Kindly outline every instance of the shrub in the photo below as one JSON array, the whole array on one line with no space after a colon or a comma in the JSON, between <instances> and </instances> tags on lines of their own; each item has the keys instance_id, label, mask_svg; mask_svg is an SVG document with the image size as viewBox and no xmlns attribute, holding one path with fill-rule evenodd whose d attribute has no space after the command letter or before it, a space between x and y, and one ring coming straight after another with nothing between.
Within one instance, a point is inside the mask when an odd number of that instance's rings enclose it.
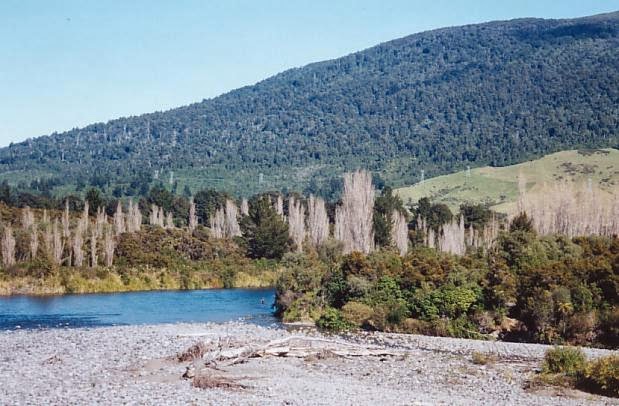
<instances>
[{"instance_id":1,"label":"shrub","mask_svg":"<svg viewBox=\"0 0 619 406\"><path fill-rule=\"evenodd\" d=\"M399 299L401 300L393 300L384 304L380 304L375 307L372 315L368 322L369 325L374 328L381 331L389 331L398 330L398 326L409 316L409 312L407 308L405 300Z\"/></svg>"},{"instance_id":2,"label":"shrub","mask_svg":"<svg viewBox=\"0 0 619 406\"><path fill-rule=\"evenodd\" d=\"M616 306L611 309L603 313L601 317L601 321L600 326L601 334L600 341L609 346L615 348L619 346L619 306Z\"/></svg>"},{"instance_id":3,"label":"shrub","mask_svg":"<svg viewBox=\"0 0 619 406\"><path fill-rule=\"evenodd\" d=\"M581 349L573 347L555 347L555 348L548 350L545 355L542 367L542 372L556 374L562 373L568 376L575 376L579 374L584 370L586 362L586 358Z\"/></svg>"},{"instance_id":4,"label":"shrub","mask_svg":"<svg viewBox=\"0 0 619 406\"><path fill-rule=\"evenodd\" d=\"M342 313L338 309L332 308L327 308L320 317L317 321L317 326L321 329L336 332L347 330L352 327L350 323L343 318Z\"/></svg>"},{"instance_id":5,"label":"shrub","mask_svg":"<svg viewBox=\"0 0 619 406\"><path fill-rule=\"evenodd\" d=\"M479 351L474 351L472 354L472 363L476 365L485 365L493 363L496 361L496 357L494 354L478 352Z\"/></svg>"},{"instance_id":6,"label":"shrub","mask_svg":"<svg viewBox=\"0 0 619 406\"><path fill-rule=\"evenodd\" d=\"M619 397L619 355L611 355L589 362L585 367L583 376L579 384L583 389L593 392L615 397Z\"/></svg>"},{"instance_id":7,"label":"shrub","mask_svg":"<svg viewBox=\"0 0 619 406\"><path fill-rule=\"evenodd\" d=\"M313 293L307 293L298 298L294 299L282 314L282 318L284 322L294 322L301 321L306 322L315 320L319 315L318 307L316 303L316 295Z\"/></svg>"},{"instance_id":8,"label":"shrub","mask_svg":"<svg viewBox=\"0 0 619 406\"><path fill-rule=\"evenodd\" d=\"M447 328L448 335L451 337L461 338L478 339L483 339L485 338L478 330L477 326L464 315L454 319L448 319Z\"/></svg>"},{"instance_id":9,"label":"shrub","mask_svg":"<svg viewBox=\"0 0 619 406\"><path fill-rule=\"evenodd\" d=\"M28 274L35 277L39 278L43 278L57 273L58 267L55 265L48 259L44 257L39 257L28 262Z\"/></svg>"},{"instance_id":10,"label":"shrub","mask_svg":"<svg viewBox=\"0 0 619 406\"><path fill-rule=\"evenodd\" d=\"M355 326L359 327L366 323L372 316L374 312L372 308L365 304L358 302L347 302L342 308L342 314L345 320L351 324Z\"/></svg>"},{"instance_id":11,"label":"shrub","mask_svg":"<svg viewBox=\"0 0 619 406\"><path fill-rule=\"evenodd\" d=\"M412 334L422 334L429 335L433 334L431 323L426 321L421 320L412 318L406 318L402 323L400 331L405 333Z\"/></svg>"}]
</instances>

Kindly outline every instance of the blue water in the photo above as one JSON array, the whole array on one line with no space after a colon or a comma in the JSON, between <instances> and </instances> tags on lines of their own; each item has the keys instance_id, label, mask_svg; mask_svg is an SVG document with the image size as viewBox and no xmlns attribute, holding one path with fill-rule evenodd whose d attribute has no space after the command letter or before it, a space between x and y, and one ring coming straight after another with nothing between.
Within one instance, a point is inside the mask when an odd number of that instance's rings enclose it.
<instances>
[{"instance_id":1,"label":"blue water","mask_svg":"<svg viewBox=\"0 0 619 406\"><path fill-rule=\"evenodd\" d=\"M255 324L268 325L276 322L271 307L274 301L274 291L270 289L212 289L208 290L176 291L161 291L51 296L18 296L0 297L0 330L23 328L55 328L170 323L183 322L222 322L241 319Z\"/></svg>"}]
</instances>

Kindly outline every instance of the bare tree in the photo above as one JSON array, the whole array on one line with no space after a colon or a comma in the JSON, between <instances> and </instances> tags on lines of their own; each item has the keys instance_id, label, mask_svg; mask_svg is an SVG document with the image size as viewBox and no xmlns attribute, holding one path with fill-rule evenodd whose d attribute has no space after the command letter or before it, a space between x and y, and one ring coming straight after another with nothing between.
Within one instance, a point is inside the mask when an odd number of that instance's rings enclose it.
<instances>
[{"instance_id":1,"label":"bare tree","mask_svg":"<svg viewBox=\"0 0 619 406\"><path fill-rule=\"evenodd\" d=\"M436 246L436 235L434 229L430 227L428 230L427 235L427 240L426 245L430 248L435 248Z\"/></svg>"},{"instance_id":2,"label":"bare tree","mask_svg":"<svg viewBox=\"0 0 619 406\"><path fill-rule=\"evenodd\" d=\"M35 221L34 214L30 208L30 207L26 206L22 211L22 225L23 229L28 229L32 227L35 223Z\"/></svg>"},{"instance_id":3,"label":"bare tree","mask_svg":"<svg viewBox=\"0 0 619 406\"><path fill-rule=\"evenodd\" d=\"M534 228L540 235L557 234L562 234L569 237L593 235L615 235L619 230L618 214L619 188L615 187L609 191L604 191L589 180L579 186L567 181L557 182L550 186L544 184L542 187L543 193L527 194L520 191L518 213L511 213L511 218L521 212L525 212L532 218Z\"/></svg>"},{"instance_id":4,"label":"bare tree","mask_svg":"<svg viewBox=\"0 0 619 406\"><path fill-rule=\"evenodd\" d=\"M210 225L211 235L215 238L220 238L220 239L225 237L225 228L226 218L225 213L223 208L219 208L210 218Z\"/></svg>"},{"instance_id":5,"label":"bare tree","mask_svg":"<svg viewBox=\"0 0 619 406\"><path fill-rule=\"evenodd\" d=\"M151 205L151 210L149 219L151 225L156 226L164 227L164 215L163 208L161 208L154 204Z\"/></svg>"},{"instance_id":6,"label":"bare tree","mask_svg":"<svg viewBox=\"0 0 619 406\"><path fill-rule=\"evenodd\" d=\"M63 238L65 239L69 239L71 235L70 230L69 209L68 199L65 202L65 207L62 218L62 224Z\"/></svg>"},{"instance_id":7,"label":"bare tree","mask_svg":"<svg viewBox=\"0 0 619 406\"><path fill-rule=\"evenodd\" d=\"M310 194L308 202L308 230L311 243L315 246L321 245L323 243L329 238L329 221L324 200L318 197L311 196Z\"/></svg>"},{"instance_id":8,"label":"bare tree","mask_svg":"<svg viewBox=\"0 0 619 406\"><path fill-rule=\"evenodd\" d=\"M73 257L73 262L75 266L80 267L83 265L84 259L84 253L83 249L84 241L84 236L87 231L89 222L88 215L89 210L89 206L87 201L81 216L78 220L77 225L74 231L73 236L72 245Z\"/></svg>"},{"instance_id":9,"label":"bare tree","mask_svg":"<svg viewBox=\"0 0 619 406\"><path fill-rule=\"evenodd\" d=\"M249 207L248 202L246 198L243 198L241 204L240 210L242 215L246 216L249 215Z\"/></svg>"},{"instance_id":10,"label":"bare tree","mask_svg":"<svg viewBox=\"0 0 619 406\"><path fill-rule=\"evenodd\" d=\"M466 244L464 219L461 215L459 221L453 220L442 227L442 231L439 236L439 243L438 248L442 251L451 253L457 255L464 255L466 251Z\"/></svg>"},{"instance_id":11,"label":"bare tree","mask_svg":"<svg viewBox=\"0 0 619 406\"><path fill-rule=\"evenodd\" d=\"M284 216L283 203L283 199L281 195L278 195L276 199L275 205L274 207L276 211L279 215L283 217Z\"/></svg>"},{"instance_id":12,"label":"bare tree","mask_svg":"<svg viewBox=\"0 0 619 406\"><path fill-rule=\"evenodd\" d=\"M172 229L175 227L173 219L173 214L172 212L168 212L165 218L165 228L168 229Z\"/></svg>"},{"instance_id":13,"label":"bare tree","mask_svg":"<svg viewBox=\"0 0 619 406\"><path fill-rule=\"evenodd\" d=\"M197 226L198 220L196 213L196 207L195 203L192 198L190 202L189 214L188 225L188 229L189 233L193 233Z\"/></svg>"},{"instance_id":14,"label":"bare tree","mask_svg":"<svg viewBox=\"0 0 619 406\"><path fill-rule=\"evenodd\" d=\"M61 264L62 260L62 256L64 249L64 245L62 236L60 230L58 219L54 221L52 234L53 240L53 246L52 259L56 265Z\"/></svg>"},{"instance_id":15,"label":"bare tree","mask_svg":"<svg viewBox=\"0 0 619 406\"><path fill-rule=\"evenodd\" d=\"M128 208L127 229L128 232L132 233L140 231L142 222L142 215L139 208L139 204L134 204L130 199Z\"/></svg>"},{"instance_id":16,"label":"bare tree","mask_svg":"<svg viewBox=\"0 0 619 406\"><path fill-rule=\"evenodd\" d=\"M47 258L51 258L53 254L53 239L52 226L49 222L49 221L44 224L43 237L43 245L45 252Z\"/></svg>"},{"instance_id":17,"label":"bare tree","mask_svg":"<svg viewBox=\"0 0 619 406\"><path fill-rule=\"evenodd\" d=\"M344 248L344 252L348 253L354 251L358 251L366 253L373 251L374 247L373 218L374 199L375 193L372 184L372 178L370 172L358 170L360 171L344 174L344 191L342 197L342 205L336 209L336 222L335 226L336 234L336 238L343 242Z\"/></svg>"},{"instance_id":18,"label":"bare tree","mask_svg":"<svg viewBox=\"0 0 619 406\"><path fill-rule=\"evenodd\" d=\"M242 235L238 221L238 209L232 200L226 200L225 209L224 207L220 208L211 216L210 221L211 235L216 238L229 238Z\"/></svg>"},{"instance_id":19,"label":"bare tree","mask_svg":"<svg viewBox=\"0 0 619 406\"><path fill-rule=\"evenodd\" d=\"M399 211L395 209L392 214L391 239L399 251L401 256L405 256L408 251L408 226L406 216Z\"/></svg>"},{"instance_id":20,"label":"bare tree","mask_svg":"<svg viewBox=\"0 0 619 406\"><path fill-rule=\"evenodd\" d=\"M297 251L301 253L303 246L303 242L305 238L305 209L303 203L290 196L289 201L288 211L289 235L294 242Z\"/></svg>"},{"instance_id":21,"label":"bare tree","mask_svg":"<svg viewBox=\"0 0 619 406\"><path fill-rule=\"evenodd\" d=\"M226 220L225 225L226 223L225 231L226 237L230 238L241 235L241 231L240 226L238 222L238 209L236 205L233 201L228 199L226 202L225 214Z\"/></svg>"},{"instance_id":22,"label":"bare tree","mask_svg":"<svg viewBox=\"0 0 619 406\"><path fill-rule=\"evenodd\" d=\"M29 246L30 250L30 256L32 260L36 259L37 257L38 250L39 244L39 239L38 230L37 226L34 224L30 226L30 242Z\"/></svg>"},{"instance_id":23,"label":"bare tree","mask_svg":"<svg viewBox=\"0 0 619 406\"><path fill-rule=\"evenodd\" d=\"M107 215L104 210L100 207L97 209L97 213L95 221L95 226L97 238L100 238L103 234L103 230L104 228L107 224Z\"/></svg>"},{"instance_id":24,"label":"bare tree","mask_svg":"<svg viewBox=\"0 0 619 406\"><path fill-rule=\"evenodd\" d=\"M158 220L158 224L160 227L164 227L165 225L165 216L164 209L161 207L159 207L157 218Z\"/></svg>"},{"instance_id":25,"label":"bare tree","mask_svg":"<svg viewBox=\"0 0 619 406\"><path fill-rule=\"evenodd\" d=\"M91 227L90 244L91 263L91 267L95 267L98 265L97 250L97 231L96 227Z\"/></svg>"},{"instance_id":26,"label":"bare tree","mask_svg":"<svg viewBox=\"0 0 619 406\"><path fill-rule=\"evenodd\" d=\"M121 201L119 200L117 204L116 210L114 214L114 223L116 237L117 236L127 231L126 230L125 215L124 215Z\"/></svg>"},{"instance_id":27,"label":"bare tree","mask_svg":"<svg viewBox=\"0 0 619 406\"><path fill-rule=\"evenodd\" d=\"M80 219L76 228L75 228L72 242L73 258L73 264L78 267L83 266L84 256L83 246L84 242L84 233L86 230L86 225Z\"/></svg>"},{"instance_id":28,"label":"bare tree","mask_svg":"<svg viewBox=\"0 0 619 406\"><path fill-rule=\"evenodd\" d=\"M113 233L111 231L109 227L106 227L104 234L104 238L103 245L104 251L105 263L107 267L111 267L113 264L115 248L116 248L116 243L114 239Z\"/></svg>"},{"instance_id":29,"label":"bare tree","mask_svg":"<svg viewBox=\"0 0 619 406\"><path fill-rule=\"evenodd\" d=\"M15 257L15 246L16 244L12 228L9 224L4 227L1 243L2 253L2 258L3 264L5 268L13 266L16 262Z\"/></svg>"}]
</instances>

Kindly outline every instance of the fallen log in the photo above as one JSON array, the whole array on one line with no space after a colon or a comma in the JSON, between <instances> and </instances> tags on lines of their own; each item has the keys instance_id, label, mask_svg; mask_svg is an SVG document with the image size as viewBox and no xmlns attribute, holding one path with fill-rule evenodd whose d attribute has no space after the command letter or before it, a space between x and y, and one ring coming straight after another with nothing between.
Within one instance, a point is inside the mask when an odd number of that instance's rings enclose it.
<instances>
[{"instance_id":1,"label":"fallen log","mask_svg":"<svg viewBox=\"0 0 619 406\"><path fill-rule=\"evenodd\" d=\"M251 345L231 347L240 343L236 342L232 344L230 340L223 341L219 340L216 344L211 342L210 351L208 346L203 343L192 346L193 351L189 350L185 353L194 354L198 353L206 366L216 368L220 366L229 366L245 362L252 358L281 357L301 358L316 357L326 354L339 357L373 357L400 356L404 354L405 350L392 350L374 345L362 345L343 341L317 337L293 336L282 339L275 340L259 345ZM202 351L194 351L197 347Z\"/></svg>"}]
</instances>

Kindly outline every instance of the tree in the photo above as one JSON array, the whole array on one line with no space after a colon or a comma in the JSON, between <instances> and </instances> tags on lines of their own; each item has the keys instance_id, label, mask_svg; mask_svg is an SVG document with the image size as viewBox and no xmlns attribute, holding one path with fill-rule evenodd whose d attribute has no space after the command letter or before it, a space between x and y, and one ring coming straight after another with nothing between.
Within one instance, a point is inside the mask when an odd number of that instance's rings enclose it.
<instances>
[{"instance_id":1,"label":"tree","mask_svg":"<svg viewBox=\"0 0 619 406\"><path fill-rule=\"evenodd\" d=\"M335 238L344 243L344 251L347 253L354 251L366 253L373 251L374 247L373 222L374 194L374 189L372 183L372 176L368 171L358 171L344 174L344 189L342 197L342 204L336 208Z\"/></svg>"},{"instance_id":2,"label":"tree","mask_svg":"<svg viewBox=\"0 0 619 406\"><path fill-rule=\"evenodd\" d=\"M375 244L380 247L384 247L392 245L393 242L392 237L393 212L396 211L402 214L406 212L401 199L399 196L395 195L390 187L386 186L382 191L380 196L375 199L374 212L373 218L374 238Z\"/></svg>"},{"instance_id":3,"label":"tree","mask_svg":"<svg viewBox=\"0 0 619 406\"><path fill-rule=\"evenodd\" d=\"M428 198L425 197L418 200L418 204L414 212L414 217L415 219L419 218L424 219L427 227L437 232L441 226L452 221L453 215L447 205L440 203L436 204L432 204Z\"/></svg>"},{"instance_id":4,"label":"tree","mask_svg":"<svg viewBox=\"0 0 619 406\"><path fill-rule=\"evenodd\" d=\"M532 219L527 216L526 212L522 212L511 221L510 226L510 232L521 231L529 233L533 233L535 232Z\"/></svg>"},{"instance_id":5,"label":"tree","mask_svg":"<svg viewBox=\"0 0 619 406\"><path fill-rule=\"evenodd\" d=\"M305 208L301 201L291 196L289 200L288 211L289 234L294 243L295 247L298 252L302 251L304 241L306 236L305 229Z\"/></svg>"},{"instance_id":6,"label":"tree","mask_svg":"<svg viewBox=\"0 0 619 406\"><path fill-rule=\"evenodd\" d=\"M460 213L464 220L465 227L468 228L472 226L475 230L481 230L489 223L492 218L492 211L485 206L480 204L475 205L467 204L461 204L460 207Z\"/></svg>"},{"instance_id":7,"label":"tree","mask_svg":"<svg viewBox=\"0 0 619 406\"><path fill-rule=\"evenodd\" d=\"M174 208L174 195L169 191L160 185L154 187L150 190L148 198L148 202L152 205L152 204L156 205L161 208L165 211L172 211Z\"/></svg>"},{"instance_id":8,"label":"tree","mask_svg":"<svg viewBox=\"0 0 619 406\"><path fill-rule=\"evenodd\" d=\"M226 200L228 199L228 195L224 193L208 189L210 190L201 190L196 193L194 197L194 201L196 208L196 215L200 224L208 224L210 219L211 219L217 210L225 206Z\"/></svg>"},{"instance_id":9,"label":"tree","mask_svg":"<svg viewBox=\"0 0 619 406\"><path fill-rule=\"evenodd\" d=\"M308 201L308 220L307 220L309 239L312 244L317 247L326 241L329 236L329 221L324 200L318 197L310 195Z\"/></svg>"},{"instance_id":10,"label":"tree","mask_svg":"<svg viewBox=\"0 0 619 406\"><path fill-rule=\"evenodd\" d=\"M251 199L249 206L249 215L243 217L241 221L242 239L247 248L249 255L253 258L272 258L279 259L289 250L290 244L288 233L288 225L277 212L267 196L257 196Z\"/></svg>"}]
</instances>

